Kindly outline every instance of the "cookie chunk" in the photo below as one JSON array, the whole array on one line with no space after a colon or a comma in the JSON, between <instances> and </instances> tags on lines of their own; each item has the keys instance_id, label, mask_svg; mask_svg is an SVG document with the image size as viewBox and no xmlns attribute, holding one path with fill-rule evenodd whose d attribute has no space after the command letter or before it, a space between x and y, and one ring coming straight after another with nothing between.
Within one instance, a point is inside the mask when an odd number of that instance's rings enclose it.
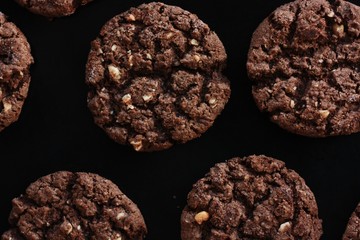
<instances>
[{"instance_id":1,"label":"cookie chunk","mask_svg":"<svg viewBox=\"0 0 360 240\"><path fill-rule=\"evenodd\" d=\"M343 240L360 240L360 204L359 204L353 213L349 220L347 227L343 236Z\"/></svg>"},{"instance_id":2,"label":"cookie chunk","mask_svg":"<svg viewBox=\"0 0 360 240\"><path fill-rule=\"evenodd\" d=\"M54 173L41 178L32 184L26 189L26 193L18 198L12 200L13 207L9 217L9 221L13 229L6 232L2 235L2 240L38 240L42 239L61 240L67 239L80 240L90 239L137 240L143 239L147 231L142 215L136 205L128 198L124 195L114 183L95 174L87 173L74 173L62 171Z\"/></svg>"},{"instance_id":3,"label":"cookie chunk","mask_svg":"<svg viewBox=\"0 0 360 240\"><path fill-rule=\"evenodd\" d=\"M234 158L224 163L216 164L205 177L199 180L188 195L187 205L184 209L181 218L181 234L182 240L217 240L240 239L244 240L259 239L273 239L277 240L300 239L314 240L320 238L322 231L321 221L318 216L318 210L314 195L299 175L292 170L286 168L284 162L265 156L250 156L242 158Z\"/></svg>"},{"instance_id":4,"label":"cookie chunk","mask_svg":"<svg viewBox=\"0 0 360 240\"><path fill-rule=\"evenodd\" d=\"M69 15L73 14L78 7L82 5L84 5L92 1L93 0L15 0L18 4L27 9L31 12L37 14L42 15L49 18L60 17Z\"/></svg>"},{"instance_id":5,"label":"cookie chunk","mask_svg":"<svg viewBox=\"0 0 360 240\"><path fill-rule=\"evenodd\" d=\"M324 137L336 135L344 135L359 132L360 128L360 70L358 65L360 58L360 7L345 1L336 1L332 4L325 0L298 0L281 6L262 22L253 35L249 52L247 66L249 76L253 82L253 96L259 109L269 114L272 121L288 131L305 136L316 137Z\"/></svg>"},{"instance_id":6,"label":"cookie chunk","mask_svg":"<svg viewBox=\"0 0 360 240\"><path fill-rule=\"evenodd\" d=\"M114 140L121 144L131 144L136 151L153 151L167 149L175 143L183 143L198 137L208 129L223 109L230 95L230 85L228 79L220 72L225 68L226 55L224 47L215 33L195 15L175 6L169 6L161 3L144 4L116 16L108 22L103 27L98 38L92 42L91 48L86 68L86 81L90 88L88 95L88 105L94 117L96 123Z\"/></svg>"},{"instance_id":7,"label":"cookie chunk","mask_svg":"<svg viewBox=\"0 0 360 240\"><path fill-rule=\"evenodd\" d=\"M30 80L30 73L29 69L31 64L34 62L30 52L30 47L24 34L12 23L8 21L5 15L0 12L0 131L7 127L12 123L18 120L23 104L27 96Z\"/></svg>"}]
</instances>

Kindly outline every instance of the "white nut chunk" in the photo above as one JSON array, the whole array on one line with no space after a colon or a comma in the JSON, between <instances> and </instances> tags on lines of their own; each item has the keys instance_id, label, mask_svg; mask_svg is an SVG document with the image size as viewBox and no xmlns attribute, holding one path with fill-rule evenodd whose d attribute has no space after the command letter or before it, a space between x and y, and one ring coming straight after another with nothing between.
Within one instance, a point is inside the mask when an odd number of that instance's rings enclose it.
<instances>
[{"instance_id":1,"label":"white nut chunk","mask_svg":"<svg viewBox=\"0 0 360 240\"><path fill-rule=\"evenodd\" d=\"M149 102L152 98L152 96L150 95L146 95L142 96L142 97L145 102Z\"/></svg>"},{"instance_id":2,"label":"white nut chunk","mask_svg":"<svg viewBox=\"0 0 360 240\"><path fill-rule=\"evenodd\" d=\"M291 228L291 224L290 222L286 222L282 224L281 224L278 231L282 233L286 232L287 231Z\"/></svg>"},{"instance_id":3,"label":"white nut chunk","mask_svg":"<svg viewBox=\"0 0 360 240\"><path fill-rule=\"evenodd\" d=\"M290 107L293 108L295 107L295 103L294 100L291 100L290 103Z\"/></svg>"},{"instance_id":4,"label":"white nut chunk","mask_svg":"<svg viewBox=\"0 0 360 240\"><path fill-rule=\"evenodd\" d=\"M319 112L322 118L327 118L329 116L330 112L329 110L319 110Z\"/></svg>"},{"instance_id":5,"label":"white nut chunk","mask_svg":"<svg viewBox=\"0 0 360 240\"><path fill-rule=\"evenodd\" d=\"M334 31L336 35L340 36L340 37L344 35L344 25L335 23L333 26L333 31Z\"/></svg>"},{"instance_id":6,"label":"white nut chunk","mask_svg":"<svg viewBox=\"0 0 360 240\"><path fill-rule=\"evenodd\" d=\"M3 108L5 112L7 112L11 110L12 106L10 103L4 102L3 105L4 108Z\"/></svg>"},{"instance_id":7,"label":"white nut chunk","mask_svg":"<svg viewBox=\"0 0 360 240\"><path fill-rule=\"evenodd\" d=\"M61 225L60 227L65 231L68 236L73 230L73 227L71 223L65 220Z\"/></svg>"},{"instance_id":8,"label":"white nut chunk","mask_svg":"<svg viewBox=\"0 0 360 240\"><path fill-rule=\"evenodd\" d=\"M199 42L195 39L191 39L190 42L190 44L194 46L198 46L199 44Z\"/></svg>"},{"instance_id":9,"label":"white nut chunk","mask_svg":"<svg viewBox=\"0 0 360 240\"><path fill-rule=\"evenodd\" d=\"M142 148L142 141L140 140L133 140L131 141L130 142L130 143L133 147L135 151L140 151Z\"/></svg>"},{"instance_id":10,"label":"white nut chunk","mask_svg":"<svg viewBox=\"0 0 360 240\"><path fill-rule=\"evenodd\" d=\"M121 79L121 75L120 70L116 67L112 65L109 65L108 68L109 74L112 79L117 81Z\"/></svg>"},{"instance_id":11,"label":"white nut chunk","mask_svg":"<svg viewBox=\"0 0 360 240\"><path fill-rule=\"evenodd\" d=\"M127 104L131 102L131 95L130 94L126 94L122 97L122 101L126 104Z\"/></svg>"},{"instance_id":12,"label":"white nut chunk","mask_svg":"<svg viewBox=\"0 0 360 240\"><path fill-rule=\"evenodd\" d=\"M129 14L126 18L126 20L131 21L136 21L136 19L134 15L133 14Z\"/></svg>"},{"instance_id":13,"label":"white nut chunk","mask_svg":"<svg viewBox=\"0 0 360 240\"><path fill-rule=\"evenodd\" d=\"M209 213L205 211L200 211L202 212L197 213L194 218L195 218L195 221L200 225L204 222L208 221L210 217Z\"/></svg>"}]
</instances>

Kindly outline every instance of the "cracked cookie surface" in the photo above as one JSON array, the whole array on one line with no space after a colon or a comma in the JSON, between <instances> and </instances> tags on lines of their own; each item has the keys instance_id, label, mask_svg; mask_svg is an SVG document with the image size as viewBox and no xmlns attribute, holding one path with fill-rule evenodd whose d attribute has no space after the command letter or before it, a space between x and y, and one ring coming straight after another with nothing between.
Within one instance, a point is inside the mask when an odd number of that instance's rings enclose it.
<instances>
[{"instance_id":1,"label":"cracked cookie surface","mask_svg":"<svg viewBox=\"0 0 360 240\"><path fill-rule=\"evenodd\" d=\"M88 239L139 240L143 239L147 231L144 220L139 210L135 204L121 192L117 186L109 180L103 178L98 175L89 173L74 173L62 171L51 174L43 177L34 182L26 189L26 193L18 198L13 199L12 203L13 207L8 220L13 228L2 235L2 240L40 240L45 239L58 240L71 239L83 240Z\"/></svg>"},{"instance_id":2,"label":"cracked cookie surface","mask_svg":"<svg viewBox=\"0 0 360 240\"><path fill-rule=\"evenodd\" d=\"M88 95L88 105L94 117L95 122L114 140L122 144L131 144L136 151L151 151L162 150L170 147L175 143L184 143L199 136L209 128L223 109L230 95L230 83L221 72L224 68L227 56L224 47L215 33L195 15L177 7L154 2L142 5L116 16L108 22L103 27L98 38L93 41L86 68L86 81L90 88Z\"/></svg>"},{"instance_id":3,"label":"cracked cookie surface","mask_svg":"<svg viewBox=\"0 0 360 240\"><path fill-rule=\"evenodd\" d=\"M4 14L0 12L0 131L1 131L12 123L18 120L23 104L27 96L30 80L30 73L29 69L31 64L34 62L30 52L30 46L26 38L23 34L13 23L9 22Z\"/></svg>"},{"instance_id":4,"label":"cracked cookie surface","mask_svg":"<svg viewBox=\"0 0 360 240\"><path fill-rule=\"evenodd\" d=\"M336 1L332 4L325 0L298 0L277 8L268 18L262 22L254 33L248 55L247 67L249 76L253 83L253 96L259 109L269 114L272 121L288 131L298 134L313 137L321 137L350 134L360 131L360 71L358 63L360 59L360 7L345 1Z\"/></svg>"},{"instance_id":5,"label":"cracked cookie surface","mask_svg":"<svg viewBox=\"0 0 360 240\"><path fill-rule=\"evenodd\" d=\"M183 211L181 218L181 234L182 240L227 240L276 239L274 240L303 239L312 240L321 238L322 230L321 221L318 216L318 211L315 197L302 178L294 171L286 168L284 162L265 156L251 156L242 158L233 158L224 163L216 164L205 177L199 180L188 195L187 204Z\"/></svg>"},{"instance_id":6,"label":"cracked cookie surface","mask_svg":"<svg viewBox=\"0 0 360 240\"><path fill-rule=\"evenodd\" d=\"M350 218L346 229L342 239L345 240L360 240L360 204L358 204L358 205L353 213Z\"/></svg>"},{"instance_id":7,"label":"cracked cookie surface","mask_svg":"<svg viewBox=\"0 0 360 240\"><path fill-rule=\"evenodd\" d=\"M49 18L67 16L73 14L78 7L82 5L84 5L92 1L93 0L15 0L18 4L27 9L31 12L37 14L42 15Z\"/></svg>"}]
</instances>

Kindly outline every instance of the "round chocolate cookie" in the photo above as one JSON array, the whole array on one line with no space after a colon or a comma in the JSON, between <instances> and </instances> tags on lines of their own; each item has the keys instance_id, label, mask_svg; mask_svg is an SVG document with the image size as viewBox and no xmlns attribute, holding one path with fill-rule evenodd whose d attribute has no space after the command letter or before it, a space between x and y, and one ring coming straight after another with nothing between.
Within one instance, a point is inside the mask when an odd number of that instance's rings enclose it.
<instances>
[{"instance_id":1,"label":"round chocolate cookie","mask_svg":"<svg viewBox=\"0 0 360 240\"><path fill-rule=\"evenodd\" d=\"M199 136L209 128L223 109L230 95L230 85L228 79L220 72L224 69L227 56L224 47L215 33L195 15L175 6L169 6L161 3L144 4L116 16L108 22L103 27L98 38L92 42L91 48L86 69L86 81L90 88L88 96L88 105L94 117L96 123L114 140L122 144L131 144L136 151L149 151L162 150L170 147L175 143L184 143Z\"/></svg>"},{"instance_id":2,"label":"round chocolate cookie","mask_svg":"<svg viewBox=\"0 0 360 240\"><path fill-rule=\"evenodd\" d=\"M187 204L183 211L181 218L181 234L182 240L241 240L266 239L283 240L296 239L311 240L320 239L322 232L321 221L318 216L318 210L314 195L299 175L295 172L286 168L284 162L265 156L251 156L242 158L234 158L224 163L216 164L205 177L199 180L188 195Z\"/></svg>"},{"instance_id":3,"label":"round chocolate cookie","mask_svg":"<svg viewBox=\"0 0 360 240\"><path fill-rule=\"evenodd\" d=\"M25 36L23 34L13 23L9 22L4 14L0 12L0 131L18 119L24 102L27 96L30 80L30 73L29 69L31 64L34 62L30 52L30 47Z\"/></svg>"},{"instance_id":4,"label":"round chocolate cookie","mask_svg":"<svg viewBox=\"0 0 360 240\"><path fill-rule=\"evenodd\" d=\"M359 67L360 53L360 7L345 1L336 1L331 4L325 0L298 0L281 6L262 22L253 35L249 52L247 66L249 76L253 82L253 95L259 109L269 114L272 121L288 131L298 134L313 137L321 137L350 134L360 131L360 71Z\"/></svg>"},{"instance_id":5,"label":"round chocolate cookie","mask_svg":"<svg viewBox=\"0 0 360 240\"><path fill-rule=\"evenodd\" d=\"M16 240L20 239L37 240L43 239L60 240L110 239L115 240L142 240L147 232L144 220L137 206L128 198L124 195L114 183L95 174L87 173L74 173L62 171L45 176L33 183L26 189L26 193L18 198L12 199L13 208L10 214L9 221L13 228L2 235L2 240Z\"/></svg>"},{"instance_id":6,"label":"round chocolate cookie","mask_svg":"<svg viewBox=\"0 0 360 240\"><path fill-rule=\"evenodd\" d=\"M42 15L49 18L66 16L69 15L73 14L78 7L82 5L84 5L92 1L93 0L15 0L18 4L32 12L36 14Z\"/></svg>"},{"instance_id":7,"label":"round chocolate cookie","mask_svg":"<svg viewBox=\"0 0 360 240\"><path fill-rule=\"evenodd\" d=\"M349 220L347 227L343 236L343 240L360 240L360 204L359 204L353 213Z\"/></svg>"}]
</instances>

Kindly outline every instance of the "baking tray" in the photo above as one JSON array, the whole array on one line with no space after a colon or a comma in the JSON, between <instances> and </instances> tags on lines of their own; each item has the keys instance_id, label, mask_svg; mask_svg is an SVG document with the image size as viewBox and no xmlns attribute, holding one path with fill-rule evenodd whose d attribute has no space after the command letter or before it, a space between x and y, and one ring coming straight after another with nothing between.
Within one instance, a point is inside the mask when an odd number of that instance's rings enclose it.
<instances>
[{"instance_id":1,"label":"baking tray","mask_svg":"<svg viewBox=\"0 0 360 240\"><path fill-rule=\"evenodd\" d=\"M20 195L31 182L42 176L59 170L84 171L97 173L115 182L140 208L147 224L148 230L147 239L180 239L180 215L192 186L201 177L215 164L235 156L244 156L252 154L265 154L285 161L288 167L297 171L305 180L316 196L320 216L323 220L323 239L337 240L341 238L349 217L360 199L360 134L320 139L307 138L288 133L269 121L266 115L259 112L252 98L250 81L246 73L246 57L252 33L261 21L277 7L287 2L278 0L224 1L165 1L165 3L179 6L196 14L216 32L225 45L228 56L228 65L225 72L231 82L232 94L228 104L213 126L200 138L181 145L177 145L166 151L150 153L137 153L129 147L119 145L111 140L100 128L95 125L86 104L87 87L84 82L86 62L91 40L95 39L104 23L115 15L144 2L136 0L95 0L90 4L79 9L74 15L50 21L46 18L29 13L11 0L0 0L0 9L23 31L31 45L35 63L31 69L32 80L28 96L19 120L0 133L0 155L1 163L0 186L1 191L0 206L0 233L8 229L7 217L11 209L11 199Z\"/></svg>"}]
</instances>

